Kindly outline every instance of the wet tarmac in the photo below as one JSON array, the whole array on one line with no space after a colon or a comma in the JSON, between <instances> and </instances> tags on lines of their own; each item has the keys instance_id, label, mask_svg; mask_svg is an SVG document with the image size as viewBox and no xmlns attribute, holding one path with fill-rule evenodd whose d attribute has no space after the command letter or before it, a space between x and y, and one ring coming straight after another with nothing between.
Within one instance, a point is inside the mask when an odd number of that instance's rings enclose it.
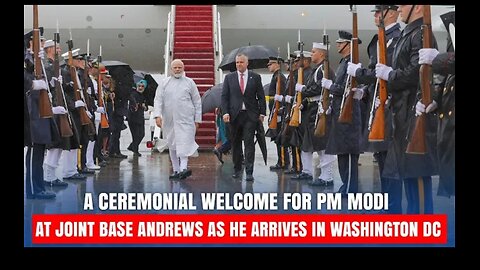
<instances>
[{"instance_id":1,"label":"wet tarmac","mask_svg":"<svg viewBox=\"0 0 480 270\"><path fill-rule=\"evenodd\" d=\"M253 175L256 181L250 182L245 181L245 172L240 179L232 179L233 167L230 155L223 156L225 163L221 164L211 151L201 151L199 157L189 159L189 167L192 171L192 175L186 179L173 181L168 178L171 172L168 150L161 153L154 152L146 148L146 141L150 139L150 129L146 123L146 136L140 146L141 157L136 157L126 149L131 140L129 129L122 131L120 147L122 153L128 155L128 159L108 159L108 165L92 175L88 176L86 180L69 180L66 188L46 187L57 194L54 200L38 200L26 199L24 193L24 246L34 246L31 241L31 219L33 214L86 213L83 209L85 193L92 193L93 197L103 192L145 193L152 192L190 192L196 194L203 192L252 193L275 192L281 198L284 193L289 192L312 193L335 193L341 185L336 161L334 171L334 185L327 187L311 187L304 181L291 180L290 176L278 171L270 171L269 166L276 164L276 152L274 144L267 141L268 153L267 165L265 165L258 146L256 148L256 155ZM380 192L380 183L377 163L373 162L373 157L371 153L361 154L359 161L359 192ZM446 246L455 246L455 199L437 196L438 176L433 178L434 210L435 214L448 214L448 242ZM331 214L347 212L346 210L332 211L314 210ZM313 165L318 165L318 156L314 154ZM61 179L61 166L57 170L57 177ZM94 210L87 213L98 213L106 211ZM320 169L316 169L314 177L318 177ZM403 200L403 209L406 209L405 194ZM169 213L184 213L180 210Z\"/></svg>"}]
</instances>

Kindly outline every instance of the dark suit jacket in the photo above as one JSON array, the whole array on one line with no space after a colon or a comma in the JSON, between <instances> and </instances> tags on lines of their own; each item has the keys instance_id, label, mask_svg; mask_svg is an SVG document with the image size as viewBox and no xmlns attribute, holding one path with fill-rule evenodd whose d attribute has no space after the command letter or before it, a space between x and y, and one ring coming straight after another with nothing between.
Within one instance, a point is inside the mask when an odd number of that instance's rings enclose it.
<instances>
[{"instance_id":1,"label":"dark suit jacket","mask_svg":"<svg viewBox=\"0 0 480 270\"><path fill-rule=\"evenodd\" d=\"M238 74L236 71L226 75L223 85L221 109L224 114L230 114L230 121L234 121L238 115L242 107L242 101L244 102L246 110L250 120L257 121L260 114L266 115L266 107L265 96L260 75L252 71L248 70L248 78L243 96L241 92L238 78Z\"/></svg>"}]
</instances>

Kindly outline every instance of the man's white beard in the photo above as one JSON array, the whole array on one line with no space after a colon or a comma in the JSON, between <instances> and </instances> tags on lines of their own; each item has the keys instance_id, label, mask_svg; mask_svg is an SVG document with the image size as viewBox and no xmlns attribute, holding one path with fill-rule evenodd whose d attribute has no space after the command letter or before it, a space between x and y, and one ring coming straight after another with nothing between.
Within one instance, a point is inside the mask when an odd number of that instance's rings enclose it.
<instances>
[{"instance_id":1,"label":"man's white beard","mask_svg":"<svg viewBox=\"0 0 480 270\"><path fill-rule=\"evenodd\" d=\"M184 72L177 74L174 73L173 76L178 79L179 78L181 78L184 74Z\"/></svg>"}]
</instances>

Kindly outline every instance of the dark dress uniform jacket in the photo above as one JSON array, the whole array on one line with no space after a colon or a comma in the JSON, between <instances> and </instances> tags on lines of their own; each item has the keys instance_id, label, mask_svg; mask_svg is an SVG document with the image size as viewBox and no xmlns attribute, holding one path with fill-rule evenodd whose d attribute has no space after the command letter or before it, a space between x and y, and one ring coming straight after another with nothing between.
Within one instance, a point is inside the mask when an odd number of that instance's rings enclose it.
<instances>
[{"instance_id":1,"label":"dark dress uniform jacket","mask_svg":"<svg viewBox=\"0 0 480 270\"><path fill-rule=\"evenodd\" d=\"M359 154L360 152L359 147L361 136L360 137L361 121L360 108L358 100L354 99L353 104L353 108L352 123L339 123L338 121L340 114L340 108L343 96L348 75L346 72L350 56L341 59L340 63L336 71L336 78L330 89L330 94L333 95L332 100L332 110L331 114L332 118L332 122L328 141L327 143L326 154Z\"/></svg>"},{"instance_id":2,"label":"dark dress uniform jacket","mask_svg":"<svg viewBox=\"0 0 480 270\"><path fill-rule=\"evenodd\" d=\"M318 102L322 101L309 101L310 98L316 97L318 98L322 93L322 88L321 83L323 76L323 65L319 65L313 68L312 71L307 78L305 84L305 89L302 93L302 97L304 100L303 105L301 127L303 134L303 138L301 146L301 150L305 152L311 152L325 150L328 139L328 131L331 127L331 115L327 116L327 129L326 135L322 137L318 137L314 135L316 122L318 111ZM334 79L333 71L330 69L330 74L329 78ZM328 108L323 108L325 112Z\"/></svg>"},{"instance_id":3,"label":"dark dress uniform jacket","mask_svg":"<svg viewBox=\"0 0 480 270\"><path fill-rule=\"evenodd\" d=\"M128 122L130 123L134 123L141 124L145 123L144 113L145 111L142 106L142 104L145 104L145 98L143 94L135 90L133 90L130 97L129 101Z\"/></svg>"},{"instance_id":4,"label":"dark dress uniform jacket","mask_svg":"<svg viewBox=\"0 0 480 270\"><path fill-rule=\"evenodd\" d=\"M369 57L369 64L367 68L361 68L356 71L356 79L359 84L369 84L362 99L362 102L366 102L367 106L366 107L367 111L362 120L362 139L360 147L361 151L370 152L375 152L386 151L392 139L392 114L389 105L385 106L385 140L382 142L369 142L368 137L370 132L368 129L368 123L370 116L371 109L374 104L374 96L377 79L375 71L375 67L378 62L377 56L378 34L375 34L368 46L367 50ZM387 66L392 66L392 59L394 48L401 35L400 25L397 23L385 31L387 50ZM378 91L376 96L379 96Z\"/></svg>"},{"instance_id":5,"label":"dark dress uniform jacket","mask_svg":"<svg viewBox=\"0 0 480 270\"><path fill-rule=\"evenodd\" d=\"M236 118L242 107L242 101L245 105L246 111L248 116L251 121L258 121L259 115L266 115L266 108L265 95L261 81L260 75L248 69L248 78L243 96L240 89L238 77L236 71L231 73L226 76L223 84L221 108L223 113L230 115L230 121L233 122Z\"/></svg>"},{"instance_id":6,"label":"dark dress uniform jacket","mask_svg":"<svg viewBox=\"0 0 480 270\"><path fill-rule=\"evenodd\" d=\"M419 87L419 59L418 50L422 48L422 39L421 26L424 20L421 18L408 24L403 31L401 36L394 49L392 65L393 71L389 73L388 85L388 89L392 96L391 103L391 107L393 115L393 136L394 140L388 149L383 176L396 179L412 178L435 175L437 171L435 157L436 159L436 119L434 115L430 114L426 114L426 122L427 154L423 155L405 153L408 143L407 137L413 130L415 123L415 105L417 101L417 96L420 92Z\"/></svg>"},{"instance_id":7,"label":"dark dress uniform jacket","mask_svg":"<svg viewBox=\"0 0 480 270\"><path fill-rule=\"evenodd\" d=\"M449 52L440 54L432 61L432 72L447 76L445 82L442 92L438 94L437 102L439 106L438 111L438 121L437 140L438 152L440 176L438 195L447 196L455 195L455 52Z\"/></svg>"},{"instance_id":8,"label":"dark dress uniform jacket","mask_svg":"<svg viewBox=\"0 0 480 270\"><path fill-rule=\"evenodd\" d=\"M28 117L26 117L24 111L24 128L25 126L24 135L24 145L29 146L33 144L47 144L51 143L52 139L58 137L58 130L54 121L53 118L41 118L39 112L39 95L40 91L36 90L31 90L32 84L33 75L28 73L29 72L24 71L24 89L26 101L26 106L28 110ZM25 131L29 131L28 133ZM25 103L24 106L25 109Z\"/></svg>"}]
</instances>

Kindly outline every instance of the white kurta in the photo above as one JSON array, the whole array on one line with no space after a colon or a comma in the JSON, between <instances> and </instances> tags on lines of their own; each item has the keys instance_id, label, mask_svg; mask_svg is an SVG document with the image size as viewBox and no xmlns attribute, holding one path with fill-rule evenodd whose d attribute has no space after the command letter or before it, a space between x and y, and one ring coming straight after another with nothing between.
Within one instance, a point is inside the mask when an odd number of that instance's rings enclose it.
<instances>
[{"instance_id":1,"label":"white kurta","mask_svg":"<svg viewBox=\"0 0 480 270\"><path fill-rule=\"evenodd\" d=\"M167 141L169 149L176 150L177 157L190 156L196 153L199 146L195 141L195 122L200 123L202 119L201 98L195 82L190 78L183 76L178 79L171 76L163 80L156 92L154 103L154 117L162 117L162 127L164 137Z\"/></svg>"}]
</instances>

